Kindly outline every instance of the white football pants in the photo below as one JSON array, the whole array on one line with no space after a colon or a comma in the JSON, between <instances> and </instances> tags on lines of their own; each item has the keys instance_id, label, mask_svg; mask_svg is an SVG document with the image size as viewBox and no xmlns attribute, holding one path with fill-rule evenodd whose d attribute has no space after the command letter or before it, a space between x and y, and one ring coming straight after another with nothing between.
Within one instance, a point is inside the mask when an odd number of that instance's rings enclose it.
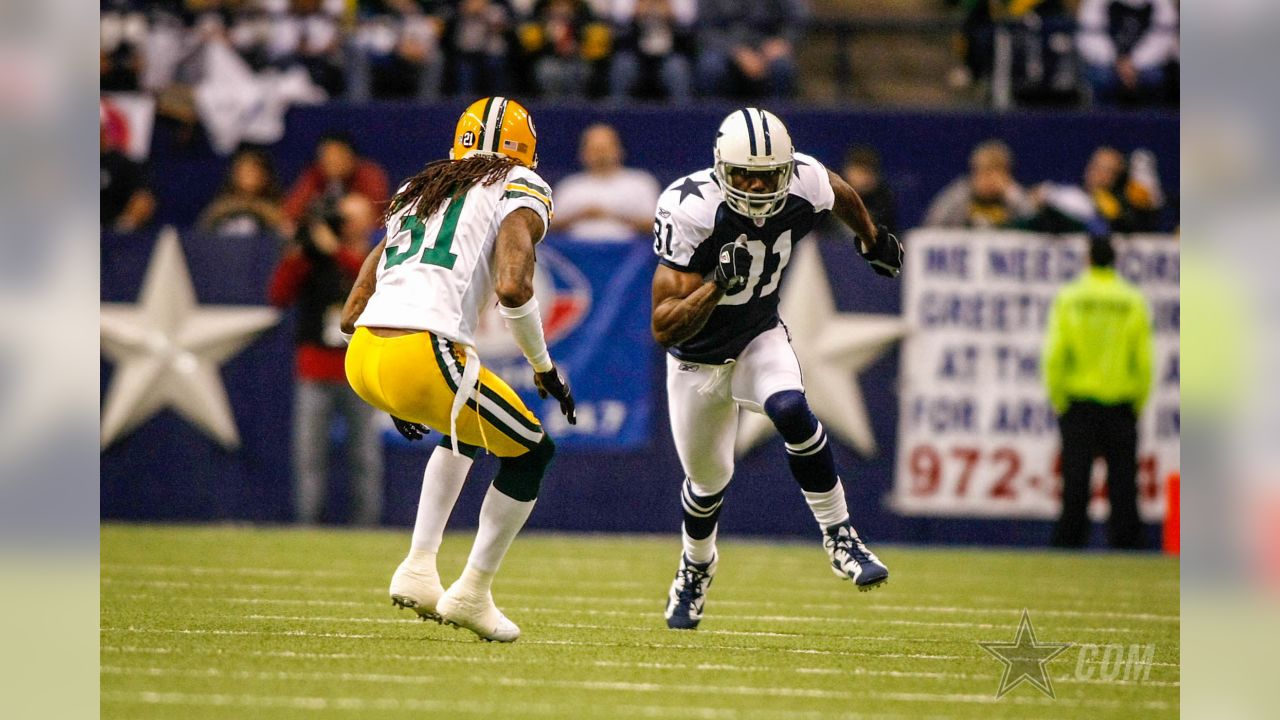
<instances>
[{"instance_id":1,"label":"white football pants","mask_svg":"<svg viewBox=\"0 0 1280 720\"><path fill-rule=\"evenodd\" d=\"M722 365L692 363L667 356L667 388L670 419L675 445L684 471L697 495L708 496L721 492L730 481L734 466L734 449L740 408L762 414L765 401L775 393L786 390L803 390L801 369L784 326L780 324L753 339L735 361Z\"/></svg>"}]
</instances>

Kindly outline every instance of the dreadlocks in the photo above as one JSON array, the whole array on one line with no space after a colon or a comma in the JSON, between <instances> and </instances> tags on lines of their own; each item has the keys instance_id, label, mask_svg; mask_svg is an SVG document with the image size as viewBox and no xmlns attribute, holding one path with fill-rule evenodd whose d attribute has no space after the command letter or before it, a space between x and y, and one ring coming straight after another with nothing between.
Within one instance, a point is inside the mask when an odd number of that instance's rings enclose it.
<instances>
[{"instance_id":1,"label":"dreadlocks","mask_svg":"<svg viewBox=\"0 0 1280 720\"><path fill-rule=\"evenodd\" d=\"M505 177L510 169L517 164L513 159L500 155L474 155L460 160L441 160L430 163L408 181L392 200L383 219L384 223L403 208L416 204L415 216L423 220L433 213L446 199L452 199L465 192L477 183L486 186L492 185Z\"/></svg>"}]
</instances>

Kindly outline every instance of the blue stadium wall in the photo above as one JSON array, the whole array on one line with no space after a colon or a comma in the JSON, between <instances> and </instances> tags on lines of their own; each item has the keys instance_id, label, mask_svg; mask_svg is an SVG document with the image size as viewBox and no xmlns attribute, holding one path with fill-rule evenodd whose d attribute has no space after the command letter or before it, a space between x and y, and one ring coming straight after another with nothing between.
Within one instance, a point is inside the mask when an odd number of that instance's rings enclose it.
<instances>
[{"instance_id":1,"label":"blue stadium wall","mask_svg":"<svg viewBox=\"0 0 1280 720\"><path fill-rule=\"evenodd\" d=\"M126 520L287 522L291 515L289 444L292 385L292 316L222 366L243 445L229 453L168 410L102 452L101 460L101 514L104 519ZM887 177L899 192L900 214L908 226L918 220L932 195L965 168L971 146L993 135L1007 140L1018 156L1017 176L1025 181L1078 179L1089 154L1098 145L1151 148L1159 159L1166 189L1178 188L1178 122L1176 116L1116 114L935 114L798 110L784 113L799 148L835 165L849 143L867 143L881 148ZM643 443L623 451L567 449L557 455L530 528L582 531L678 532L680 513L678 490L682 476L667 425L661 349L653 343L635 350L647 354L651 392ZM898 356L894 350L859 375L881 453L868 459L837 443L835 451L858 527L871 538L905 542L1044 544L1050 531L1046 522L902 517L887 506L896 449ZM628 148L628 164L649 168L664 183L710 162L710 137L727 108L713 107L681 111L535 108L544 176L553 181L575 169L578 132L593 121L609 121L618 127ZM290 180L306 164L317 137L334 129L351 132L364 153L384 164L394 181L444 153L459 106L337 106L291 110L286 139L272 149L282 177ZM775 437L740 460L721 524L725 534L813 535L813 520L786 468L781 441ZM239 246L183 232L183 245L201 304L263 304L277 248L265 241ZM151 171L161 203L161 221L187 228L216 188L227 163L198 145L178 150L163 127L155 138ZM134 302L154 241L154 233L102 239L102 300ZM385 524L411 525L427 448L394 441L388 444ZM832 280L839 310L898 314L901 296L865 282ZM453 516L453 527L472 526L495 462L481 460ZM856 266L861 262L846 244L822 240L819 244L828 268ZM336 452L332 460L337 496L328 511L329 520L340 520L347 512L341 493L347 477ZM113 368L102 362L102 390L105 395ZM633 312L648 315L647 297Z\"/></svg>"},{"instance_id":2,"label":"blue stadium wall","mask_svg":"<svg viewBox=\"0 0 1280 720\"><path fill-rule=\"evenodd\" d=\"M1101 144L1127 151L1146 146L1156 154L1165 188L1175 198L1179 184L1179 123L1176 115L1159 113L1046 111L1005 114L828 110L775 108L787 123L797 148L837 168L850 144L868 144L880 150L887 179L898 195L900 215L906 228L919 221L934 194L967 168L968 154L975 144L995 136L1008 142L1016 156L1015 176L1028 185L1045 180L1078 184L1090 153ZM552 183L577 169L578 138L582 130L596 121L616 125L625 145L628 164L650 170L664 186L680 176L712 163L712 143L717 126L732 106L710 105L678 110L658 107L615 109L592 106L535 106L531 107L539 133L540 173ZM394 182L414 173L427 162L447 155L453 128L463 102L428 106L386 103L371 106L335 104L290 110L285 138L271 149L280 177L288 184L311 159L316 141L329 130L350 133L362 153L380 162ZM162 123L155 131L151 172L160 200L159 222L189 225L215 193L227 166L227 159L215 157L199 139L177 148L173 130Z\"/></svg>"}]
</instances>

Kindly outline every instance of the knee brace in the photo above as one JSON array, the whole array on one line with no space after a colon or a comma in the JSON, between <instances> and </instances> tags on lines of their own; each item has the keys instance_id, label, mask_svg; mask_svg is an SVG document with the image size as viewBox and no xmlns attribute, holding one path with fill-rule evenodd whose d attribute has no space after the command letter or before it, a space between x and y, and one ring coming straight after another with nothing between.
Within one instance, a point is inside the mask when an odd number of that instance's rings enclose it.
<instances>
[{"instance_id":1,"label":"knee brace","mask_svg":"<svg viewBox=\"0 0 1280 720\"><path fill-rule=\"evenodd\" d=\"M499 470L493 482L493 486L504 494L518 501L527 502L537 498L544 473L555 453L555 443L544 433L542 439L537 446L521 456L502 458Z\"/></svg>"},{"instance_id":2,"label":"knee brace","mask_svg":"<svg viewBox=\"0 0 1280 720\"><path fill-rule=\"evenodd\" d=\"M809 439L817 432L818 426L817 420L810 410L803 392L796 390L786 390L772 394L764 403L764 411L787 443L802 443Z\"/></svg>"}]
</instances>

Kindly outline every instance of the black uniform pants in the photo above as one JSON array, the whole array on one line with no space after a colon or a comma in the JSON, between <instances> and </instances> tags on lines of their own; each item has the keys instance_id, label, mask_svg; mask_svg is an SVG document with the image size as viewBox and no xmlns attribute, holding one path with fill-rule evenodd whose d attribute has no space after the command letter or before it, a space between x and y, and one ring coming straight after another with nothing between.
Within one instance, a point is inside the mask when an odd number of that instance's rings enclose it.
<instances>
[{"instance_id":1,"label":"black uniform pants","mask_svg":"<svg viewBox=\"0 0 1280 720\"><path fill-rule=\"evenodd\" d=\"M1059 417L1061 439L1063 491L1061 516L1054 531L1052 542L1054 546L1076 548L1087 545L1090 528L1087 512L1090 496L1090 476L1095 457L1102 456L1106 462L1110 513L1107 527L1109 543L1116 548L1136 548L1142 545L1142 528L1137 509L1137 417L1131 405L1108 405L1087 401L1073 401L1066 413Z\"/></svg>"}]
</instances>

